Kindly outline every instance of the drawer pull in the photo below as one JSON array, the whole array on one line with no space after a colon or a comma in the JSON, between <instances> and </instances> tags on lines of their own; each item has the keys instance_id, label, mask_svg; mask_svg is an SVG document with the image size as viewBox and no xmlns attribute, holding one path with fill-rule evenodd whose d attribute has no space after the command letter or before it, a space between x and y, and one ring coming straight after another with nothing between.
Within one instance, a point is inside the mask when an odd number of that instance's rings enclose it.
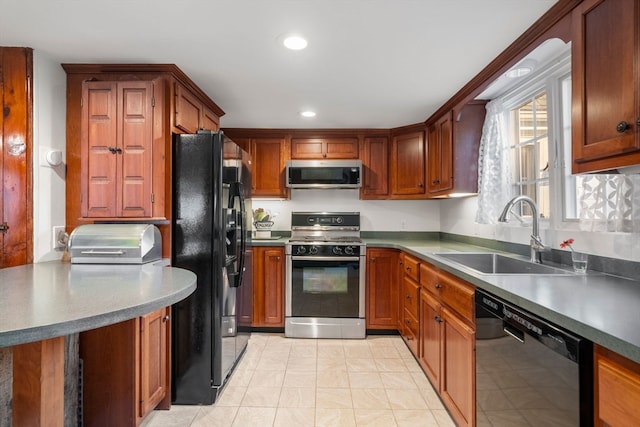
<instances>
[{"instance_id":1,"label":"drawer pull","mask_svg":"<svg viewBox=\"0 0 640 427\"><path fill-rule=\"evenodd\" d=\"M442 323L443 321L441 317L437 315L435 315L434 318L435 321L439 323Z\"/></svg>"},{"instance_id":2,"label":"drawer pull","mask_svg":"<svg viewBox=\"0 0 640 427\"><path fill-rule=\"evenodd\" d=\"M165 322L169 321L170 320L170 316L168 315L166 315L161 319Z\"/></svg>"}]
</instances>

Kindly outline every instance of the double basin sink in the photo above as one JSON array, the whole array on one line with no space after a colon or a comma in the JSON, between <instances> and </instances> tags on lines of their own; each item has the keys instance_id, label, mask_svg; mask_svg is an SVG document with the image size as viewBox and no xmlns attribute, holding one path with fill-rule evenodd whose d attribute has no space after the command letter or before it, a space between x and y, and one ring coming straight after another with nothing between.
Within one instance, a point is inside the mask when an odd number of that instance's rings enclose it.
<instances>
[{"instance_id":1,"label":"double basin sink","mask_svg":"<svg viewBox=\"0 0 640 427\"><path fill-rule=\"evenodd\" d=\"M530 275L561 275L574 274L573 270L567 270L543 264L532 263L532 262L495 253L479 253L457 252L455 253L435 253L434 255L473 270L478 273L483 274L507 274Z\"/></svg>"}]
</instances>

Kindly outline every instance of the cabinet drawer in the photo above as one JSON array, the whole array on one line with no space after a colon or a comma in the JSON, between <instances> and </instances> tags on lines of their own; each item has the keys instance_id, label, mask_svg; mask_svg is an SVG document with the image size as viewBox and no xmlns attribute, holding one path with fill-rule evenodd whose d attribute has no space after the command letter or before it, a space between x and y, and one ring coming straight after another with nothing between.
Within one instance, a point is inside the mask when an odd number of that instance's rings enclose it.
<instances>
[{"instance_id":1,"label":"cabinet drawer","mask_svg":"<svg viewBox=\"0 0 640 427\"><path fill-rule=\"evenodd\" d=\"M418 284L409 278L405 278L403 281L403 291L402 295L404 308L408 310L416 319L418 316L419 292L420 288Z\"/></svg>"},{"instance_id":2,"label":"cabinet drawer","mask_svg":"<svg viewBox=\"0 0 640 427\"><path fill-rule=\"evenodd\" d=\"M474 297L475 291L473 286L462 282L460 280L449 274L444 272L439 272L439 283L441 286L441 299L442 303L448 306L470 322L474 323Z\"/></svg>"},{"instance_id":3,"label":"cabinet drawer","mask_svg":"<svg viewBox=\"0 0 640 427\"><path fill-rule=\"evenodd\" d=\"M403 266L405 274L410 277L417 282L419 281L419 275L420 263L418 259L405 255L403 262L404 262Z\"/></svg>"},{"instance_id":4,"label":"cabinet drawer","mask_svg":"<svg viewBox=\"0 0 640 427\"><path fill-rule=\"evenodd\" d=\"M427 291L437 298L439 298L441 294L441 285L439 282L438 269L430 264L422 263L420 265L420 283L423 289Z\"/></svg>"},{"instance_id":5,"label":"cabinet drawer","mask_svg":"<svg viewBox=\"0 0 640 427\"><path fill-rule=\"evenodd\" d=\"M402 331L403 329L402 335L405 340L413 353L417 355L418 353L418 327L419 327L417 319L412 314L409 310L405 309L404 312L404 317Z\"/></svg>"}]
</instances>

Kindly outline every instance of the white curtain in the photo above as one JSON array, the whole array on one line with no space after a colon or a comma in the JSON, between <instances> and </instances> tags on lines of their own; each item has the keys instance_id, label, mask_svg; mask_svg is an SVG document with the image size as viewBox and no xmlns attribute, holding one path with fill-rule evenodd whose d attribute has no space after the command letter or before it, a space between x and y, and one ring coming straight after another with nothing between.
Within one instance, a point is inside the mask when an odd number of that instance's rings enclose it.
<instances>
[{"instance_id":1,"label":"white curtain","mask_svg":"<svg viewBox=\"0 0 640 427\"><path fill-rule=\"evenodd\" d=\"M579 209L580 229L587 231L628 232L640 232L640 175L583 175L578 178Z\"/></svg>"},{"instance_id":2,"label":"white curtain","mask_svg":"<svg viewBox=\"0 0 640 427\"><path fill-rule=\"evenodd\" d=\"M476 215L476 222L482 224L495 224L503 208L512 196L510 146L509 148L506 113L501 100L497 99L486 104L487 113L483 127L479 151L478 182L478 207Z\"/></svg>"}]
</instances>

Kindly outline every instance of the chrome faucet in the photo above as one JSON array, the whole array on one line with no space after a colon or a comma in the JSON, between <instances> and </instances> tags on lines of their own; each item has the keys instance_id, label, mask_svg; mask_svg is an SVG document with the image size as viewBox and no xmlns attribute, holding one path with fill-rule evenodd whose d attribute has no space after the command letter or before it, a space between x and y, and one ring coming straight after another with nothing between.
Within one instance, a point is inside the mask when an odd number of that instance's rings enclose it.
<instances>
[{"instance_id":1,"label":"chrome faucet","mask_svg":"<svg viewBox=\"0 0 640 427\"><path fill-rule=\"evenodd\" d=\"M530 250L531 262L536 263L541 263L541 252L546 249L541 240L539 233L539 215L538 208L534 201L529 196L521 195L513 198L507 203L498 219L499 222L508 222L507 218L512 207L519 202L525 202L530 205L532 212L532 231L530 243Z\"/></svg>"}]
</instances>

